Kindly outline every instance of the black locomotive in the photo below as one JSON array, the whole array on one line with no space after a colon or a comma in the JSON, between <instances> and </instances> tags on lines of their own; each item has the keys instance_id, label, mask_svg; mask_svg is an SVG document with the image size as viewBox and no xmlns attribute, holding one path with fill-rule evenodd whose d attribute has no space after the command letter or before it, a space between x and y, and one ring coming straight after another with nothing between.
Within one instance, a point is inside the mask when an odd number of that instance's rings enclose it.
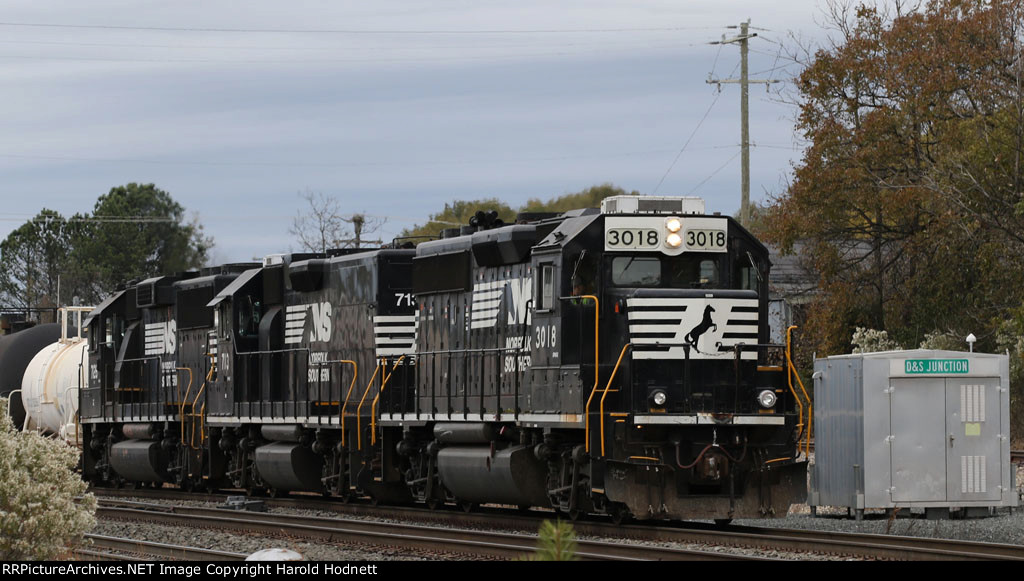
<instances>
[{"instance_id":1,"label":"black locomotive","mask_svg":"<svg viewBox=\"0 0 1024 581\"><path fill-rule=\"evenodd\" d=\"M554 507L571 515L600 512L618 518L731 518L781 515L805 493L805 464L797 455L805 417L789 381L791 368L786 345L768 344L768 252L730 217L704 215L702 201L692 198L618 196L604 200L601 208L521 216L509 226L480 214L473 224L417 247L268 256L261 264L227 266L143 281L114 294L90 315L89 387L80 391L85 476L95 484L168 483L187 488L244 488L255 494L305 491L390 502L458 503L468 509L477 503Z\"/></svg>"}]
</instances>

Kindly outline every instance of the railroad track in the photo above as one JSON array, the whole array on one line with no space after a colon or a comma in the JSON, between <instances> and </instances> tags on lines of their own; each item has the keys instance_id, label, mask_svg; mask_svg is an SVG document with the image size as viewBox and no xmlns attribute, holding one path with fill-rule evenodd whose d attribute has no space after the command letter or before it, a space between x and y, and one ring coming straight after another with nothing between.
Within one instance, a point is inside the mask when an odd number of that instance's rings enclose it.
<instances>
[{"instance_id":1,"label":"railroad track","mask_svg":"<svg viewBox=\"0 0 1024 581\"><path fill-rule=\"evenodd\" d=\"M615 525L599 521L578 521L573 524L578 535L616 538L650 542L701 544L836 555L872 559L911 560L1024 560L1024 546L1003 544L889 535L828 532L767 527L716 526L702 523L672 523ZM534 510L523 512L484 508L474 514L452 510L433 511L422 508L396 507L377 507L362 503L345 504L312 496L299 496L274 499L262 499L268 507L311 509L355 516L377 517L464 527L484 527L494 529L535 531L542 520L557 517L553 511ZM178 493L171 490L110 491L98 488L99 495L142 496L147 495L180 500L223 501L224 495ZM252 517L262 517L267 513L245 513ZM230 514L238 511L221 511Z\"/></svg>"},{"instance_id":2,"label":"railroad track","mask_svg":"<svg viewBox=\"0 0 1024 581\"><path fill-rule=\"evenodd\" d=\"M476 558L516 559L529 555L536 550L537 537L533 534L435 527L430 525L248 512L211 508L173 506L139 502L101 500L96 513L100 519L138 521L167 525L200 527L245 533L308 539L320 542L395 547L402 549L462 554ZM778 559L718 552L577 539L576 555L580 560L625 561L675 560L702 561L742 560L747 561L773 561Z\"/></svg>"},{"instance_id":3,"label":"railroad track","mask_svg":"<svg viewBox=\"0 0 1024 581\"><path fill-rule=\"evenodd\" d=\"M243 554L185 546L151 542L100 535L88 534L84 537L90 541L88 548L76 549L75 554L84 559L139 561L163 560L208 561L235 561L244 560L247 555Z\"/></svg>"}]
</instances>

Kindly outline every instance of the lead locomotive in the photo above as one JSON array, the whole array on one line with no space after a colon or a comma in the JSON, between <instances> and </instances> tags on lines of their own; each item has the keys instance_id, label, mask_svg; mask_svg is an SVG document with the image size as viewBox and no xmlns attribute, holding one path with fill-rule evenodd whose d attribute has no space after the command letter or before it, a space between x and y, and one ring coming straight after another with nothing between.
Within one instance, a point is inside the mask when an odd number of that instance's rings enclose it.
<instances>
[{"instance_id":1,"label":"lead locomotive","mask_svg":"<svg viewBox=\"0 0 1024 581\"><path fill-rule=\"evenodd\" d=\"M253 493L303 491L392 502L458 503L468 509L478 503L555 507L570 514L603 513L618 518L735 518L782 514L805 494L805 464L797 455L805 418L791 386L787 346L768 343L768 251L731 218L705 215L701 199L621 196L605 199L601 208L522 216L507 226L480 213L473 224L413 248L402 248L268 256L261 265L232 265L143 281L114 294L90 315L89 387L80 391L85 475L96 484L170 483L187 488L242 487Z\"/></svg>"}]
</instances>

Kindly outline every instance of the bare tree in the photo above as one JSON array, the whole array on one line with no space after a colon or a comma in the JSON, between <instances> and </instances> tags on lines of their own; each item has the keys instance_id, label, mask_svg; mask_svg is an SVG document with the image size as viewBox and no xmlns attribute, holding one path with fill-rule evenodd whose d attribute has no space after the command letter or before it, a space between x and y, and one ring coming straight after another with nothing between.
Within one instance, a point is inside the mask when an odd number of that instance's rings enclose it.
<instances>
[{"instance_id":1,"label":"bare tree","mask_svg":"<svg viewBox=\"0 0 1024 581\"><path fill-rule=\"evenodd\" d=\"M308 205L305 213L300 212L293 220L289 233L296 237L303 250L313 252L323 252L332 248L360 248L366 245L378 245L383 242L379 239L367 239L380 230L386 220L382 218L371 217L361 213L345 214L342 210L342 205L336 197L319 192L307 191L299 195Z\"/></svg>"}]
</instances>

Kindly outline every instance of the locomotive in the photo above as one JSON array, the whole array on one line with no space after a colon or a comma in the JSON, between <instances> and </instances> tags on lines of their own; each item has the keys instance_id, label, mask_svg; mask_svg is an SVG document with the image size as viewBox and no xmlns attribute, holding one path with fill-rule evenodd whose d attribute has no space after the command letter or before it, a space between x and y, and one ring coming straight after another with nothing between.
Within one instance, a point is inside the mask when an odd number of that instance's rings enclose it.
<instances>
[{"instance_id":1,"label":"locomotive","mask_svg":"<svg viewBox=\"0 0 1024 581\"><path fill-rule=\"evenodd\" d=\"M680 197L614 196L597 207L560 213L521 214L512 225L481 212L466 226L419 245L267 256L261 263L234 264L145 280L118 290L88 315L87 382L78 391L83 476L95 485L174 485L189 489L242 488L255 495L304 491L391 503L457 504L467 510L484 503L556 509L569 515L604 514L616 519L720 519L782 515L806 494L806 464L798 449L809 418L793 386L788 342L771 344L768 318L768 251L731 217L705 213L702 199Z\"/></svg>"}]
</instances>

